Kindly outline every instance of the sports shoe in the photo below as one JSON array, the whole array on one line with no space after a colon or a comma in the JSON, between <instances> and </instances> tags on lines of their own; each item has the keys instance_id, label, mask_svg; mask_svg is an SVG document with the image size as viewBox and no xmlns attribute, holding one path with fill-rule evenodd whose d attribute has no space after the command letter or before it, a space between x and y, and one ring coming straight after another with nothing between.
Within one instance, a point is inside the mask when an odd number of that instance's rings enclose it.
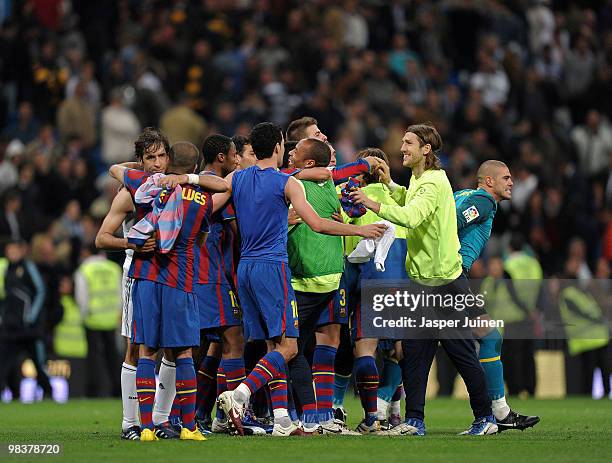
<instances>
[{"instance_id":1,"label":"sports shoe","mask_svg":"<svg viewBox=\"0 0 612 463\"><path fill-rule=\"evenodd\" d=\"M121 439L128 440L138 440L140 439L141 431L141 427L135 425L121 431Z\"/></svg>"},{"instance_id":2,"label":"sports shoe","mask_svg":"<svg viewBox=\"0 0 612 463\"><path fill-rule=\"evenodd\" d=\"M238 435L244 436L244 431L242 427L242 418L244 407L237 404L234 400L234 391L224 391L217 399L218 404L229 419L228 424L231 431L232 427Z\"/></svg>"},{"instance_id":3,"label":"sports shoe","mask_svg":"<svg viewBox=\"0 0 612 463\"><path fill-rule=\"evenodd\" d=\"M390 414L388 421L391 427L394 427L402 423L402 420L401 415L397 414Z\"/></svg>"},{"instance_id":4,"label":"sports shoe","mask_svg":"<svg viewBox=\"0 0 612 463\"><path fill-rule=\"evenodd\" d=\"M167 421L154 426L154 432L156 436L160 439L164 440L169 439L179 439L181 431L179 427L178 431L169 421Z\"/></svg>"},{"instance_id":5,"label":"sports shoe","mask_svg":"<svg viewBox=\"0 0 612 463\"><path fill-rule=\"evenodd\" d=\"M333 408L333 415L335 420L338 420L346 424L347 418L347 413L343 407Z\"/></svg>"},{"instance_id":6,"label":"sports shoe","mask_svg":"<svg viewBox=\"0 0 612 463\"><path fill-rule=\"evenodd\" d=\"M202 435L202 434L197 427L192 431L184 427L181 430L180 436L180 440L206 441L208 439Z\"/></svg>"},{"instance_id":7,"label":"sports shoe","mask_svg":"<svg viewBox=\"0 0 612 463\"><path fill-rule=\"evenodd\" d=\"M478 435L478 436L494 434L498 432L498 427L495 419L493 415L490 415L475 419L471 426L468 430L462 432L460 435Z\"/></svg>"},{"instance_id":8,"label":"sports shoe","mask_svg":"<svg viewBox=\"0 0 612 463\"><path fill-rule=\"evenodd\" d=\"M145 441L143 442L151 441L155 441L159 440L158 438L155 434L153 430L146 428L142 430L140 437L140 441Z\"/></svg>"},{"instance_id":9,"label":"sports shoe","mask_svg":"<svg viewBox=\"0 0 612 463\"><path fill-rule=\"evenodd\" d=\"M350 430L341 420L335 420L329 423L321 424L321 434L329 434L344 435L359 436L362 434L356 431Z\"/></svg>"},{"instance_id":10,"label":"sports shoe","mask_svg":"<svg viewBox=\"0 0 612 463\"><path fill-rule=\"evenodd\" d=\"M366 419L364 418L357 427L355 430L361 434L370 434L377 433L381 431L380 422L381 421L375 420L371 423L373 424L368 425Z\"/></svg>"},{"instance_id":11,"label":"sports shoe","mask_svg":"<svg viewBox=\"0 0 612 463\"><path fill-rule=\"evenodd\" d=\"M275 423L273 427L272 436L279 437L287 437L291 436L308 437L314 435L311 433L304 432L302 428L298 426L293 423L288 427L282 427L279 423Z\"/></svg>"},{"instance_id":12,"label":"sports shoe","mask_svg":"<svg viewBox=\"0 0 612 463\"><path fill-rule=\"evenodd\" d=\"M249 411L246 411L242 420L242 426L244 430L245 435L262 435L271 434L273 430L273 426L265 424L256 419Z\"/></svg>"},{"instance_id":13,"label":"sports shoe","mask_svg":"<svg viewBox=\"0 0 612 463\"><path fill-rule=\"evenodd\" d=\"M500 432L511 429L516 429L523 430L527 428L532 427L539 423L541 417L537 416L529 416L521 415L511 410L504 420L496 420L498 428L498 432Z\"/></svg>"},{"instance_id":14,"label":"sports shoe","mask_svg":"<svg viewBox=\"0 0 612 463\"><path fill-rule=\"evenodd\" d=\"M212 433L216 433L225 434L229 432L229 428L228 421L227 419L223 420L221 420L215 417L212 422L211 429Z\"/></svg>"},{"instance_id":15,"label":"sports shoe","mask_svg":"<svg viewBox=\"0 0 612 463\"><path fill-rule=\"evenodd\" d=\"M424 422L421 419L410 418L406 420L407 421L394 426L392 426L388 429L380 432L379 435L392 436L406 436L410 435L423 436L426 434L426 430Z\"/></svg>"},{"instance_id":16,"label":"sports shoe","mask_svg":"<svg viewBox=\"0 0 612 463\"><path fill-rule=\"evenodd\" d=\"M196 418L195 421L197 426L199 430L203 435L207 435L212 433L211 428L211 421L209 418L203 419Z\"/></svg>"}]
</instances>

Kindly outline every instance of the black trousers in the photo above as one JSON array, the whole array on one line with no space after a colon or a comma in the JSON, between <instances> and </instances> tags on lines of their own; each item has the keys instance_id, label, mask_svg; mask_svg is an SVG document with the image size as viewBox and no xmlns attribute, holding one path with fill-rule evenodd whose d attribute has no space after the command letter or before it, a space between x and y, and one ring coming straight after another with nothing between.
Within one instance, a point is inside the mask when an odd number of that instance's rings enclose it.
<instances>
[{"instance_id":1,"label":"black trousers","mask_svg":"<svg viewBox=\"0 0 612 463\"><path fill-rule=\"evenodd\" d=\"M610 348L610 344L603 347L584 352L578 355L573 357L566 353L566 375L567 393L573 395L586 395L591 396L593 389L593 376L595 368L599 368L602 373L605 398L609 396L610 390L611 358L612 354Z\"/></svg>"},{"instance_id":2,"label":"black trousers","mask_svg":"<svg viewBox=\"0 0 612 463\"><path fill-rule=\"evenodd\" d=\"M108 383L110 390L110 395L115 397L119 397L121 393L120 376L120 372L121 358L118 351L116 343L114 330L92 330L86 327L86 335L88 343L87 368L87 384L86 388L88 397L97 397L109 395L109 393L104 391L103 385Z\"/></svg>"},{"instance_id":3,"label":"black trousers","mask_svg":"<svg viewBox=\"0 0 612 463\"><path fill-rule=\"evenodd\" d=\"M443 348L465 382L470 398L470 404L475 418L491 415L491 404L487 390L484 372L479 362L474 340L469 329L454 331L450 334L426 328L417 339L409 339L402 342L404 358L401 362L404 388L406 393L406 418L413 418L424 419L425 399L428 377L439 343ZM446 285L435 287L425 287L415 284L414 292L423 292L427 294L458 295L467 294L469 290L468 281L464 275ZM423 309L423 315L433 309L429 307ZM440 317L444 316L444 311L439 311Z\"/></svg>"},{"instance_id":4,"label":"black trousers","mask_svg":"<svg viewBox=\"0 0 612 463\"><path fill-rule=\"evenodd\" d=\"M297 355L287 364L297 408L301 409L304 404L312 404L316 402L313 386L312 372L311 367L306 358L305 354L308 344L312 342L314 338L318 320L321 314L335 295L335 291L327 293L311 293L295 291L295 293L298 309L299 333Z\"/></svg>"},{"instance_id":5,"label":"black trousers","mask_svg":"<svg viewBox=\"0 0 612 463\"><path fill-rule=\"evenodd\" d=\"M502 358L504 366L504 379L507 385L508 394L512 396L518 395L524 391L533 397L536 387L535 346L535 341L532 339L511 339L505 338L503 347ZM508 353L508 355L503 354Z\"/></svg>"},{"instance_id":6,"label":"black trousers","mask_svg":"<svg viewBox=\"0 0 612 463\"><path fill-rule=\"evenodd\" d=\"M42 339L36 338L26 338L17 340L4 340L0 341L0 391L3 390L9 380L9 375L15 368L19 369L17 363L22 357L24 353L33 361L37 372L37 382L43 390L45 396L51 397L52 390L49 378L46 372L46 350ZM12 386L18 386L17 384Z\"/></svg>"}]
</instances>

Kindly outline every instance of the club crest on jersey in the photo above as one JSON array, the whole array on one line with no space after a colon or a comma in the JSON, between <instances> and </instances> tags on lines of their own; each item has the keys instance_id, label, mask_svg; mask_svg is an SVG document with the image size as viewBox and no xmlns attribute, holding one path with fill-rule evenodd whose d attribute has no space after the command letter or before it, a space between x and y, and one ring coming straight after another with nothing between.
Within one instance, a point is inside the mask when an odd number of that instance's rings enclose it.
<instances>
[{"instance_id":1,"label":"club crest on jersey","mask_svg":"<svg viewBox=\"0 0 612 463\"><path fill-rule=\"evenodd\" d=\"M465 218L467 223L469 223L479 217L479 213L476 207L477 206L472 205L472 206L462 212L462 213Z\"/></svg>"}]
</instances>

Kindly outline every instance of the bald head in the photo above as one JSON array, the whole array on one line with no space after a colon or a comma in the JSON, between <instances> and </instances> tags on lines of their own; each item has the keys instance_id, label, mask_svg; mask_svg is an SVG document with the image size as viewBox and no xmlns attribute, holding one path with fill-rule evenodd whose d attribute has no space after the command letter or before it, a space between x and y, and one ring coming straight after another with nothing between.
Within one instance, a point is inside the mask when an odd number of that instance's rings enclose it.
<instances>
[{"instance_id":1,"label":"bald head","mask_svg":"<svg viewBox=\"0 0 612 463\"><path fill-rule=\"evenodd\" d=\"M182 141L183 142L178 142L173 145L170 150L170 156L171 164L168 170L177 174L192 173L194 172L199 161L199 151L197 147L191 143Z\"/></svg>"},{"instance_id":2,"label":"bald head","mask_svg":"<svg viewBox=\"0 0 612 463\"><path fill-rule=\"evenodd\" d=\"M308 138L300 141L290 153L291 165L301 169L311 167L325 167L329 165L331 154L331 150L327 144L315 138Z\"/></svg>"},{"instance_id":3,"label":"bald head","mask_svg":"<svg viewBox=\"0 0 612 463\"><path fill-rule=\"evenodd\" d=\"M492 195L497 202L507 199L511 199L513 182L511 174L506 164L497 160L487 160L481 164L477 173L478 183L478 187L483 189Z\"/></svg>"},{"instance_id":4,"label":"bald head","mask_svg":"<svg viewBox=\"0 0 612 463\"><path fill-rule=\"evenodd\" d=\"M502 169L508 169L506 164L500 161L496 160L487 160L481 164L478 170L477 175L479 185L484 182L485 177L493 177Z\"/></svg>"}]
</instances>

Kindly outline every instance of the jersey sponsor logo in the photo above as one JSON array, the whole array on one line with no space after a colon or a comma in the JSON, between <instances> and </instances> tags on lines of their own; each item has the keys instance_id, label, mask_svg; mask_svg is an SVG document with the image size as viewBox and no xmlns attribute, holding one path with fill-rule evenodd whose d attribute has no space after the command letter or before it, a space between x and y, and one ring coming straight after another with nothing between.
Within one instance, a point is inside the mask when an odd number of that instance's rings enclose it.
<instances>
[{"instance_id":1,"label":"jersey sponsor logo","mask_svg":"<svg viewBox=\"0 0 612 463\"><path fill-rule=\"evenodd\" d=\"M472 205L472 206L462 212L462 213L465 218L467 223L469 223L479 217L479 213L477 208L475 207L477 206Z\"/></svg>"}]
</instances>

